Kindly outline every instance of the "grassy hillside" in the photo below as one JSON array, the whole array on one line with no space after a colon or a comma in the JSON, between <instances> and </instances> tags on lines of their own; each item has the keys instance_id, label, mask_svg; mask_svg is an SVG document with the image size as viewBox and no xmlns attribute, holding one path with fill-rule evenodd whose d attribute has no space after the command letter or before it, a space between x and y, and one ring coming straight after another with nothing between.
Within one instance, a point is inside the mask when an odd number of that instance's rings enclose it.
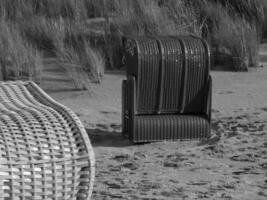
<instances>
[{"instance_id":1,"label":"grassy hillside","mask_svg":"<svg viewBox=\"0 0 267 200\"><path fill-rule=\"evenodd\" d=\"M43 54L48 52L58 57L62 64L69 64L67 70L74 75L70 77L79 80L80 78L79 74L88 74L82 78L99 81L104 67L104 59L97 47L93 47L88 40L84 37L87 32L87 20L93 11L90 6L90 1L76 0L61 0L57 1L51 0L2 0L0 3L0 24L1 28L0 35L1 42L0 51L0 69L2 72L2 77L6 80L27 79L39 79L38 73L42 68L41 58ZM24 66L31 69L31 72L24 72ZM20 72L23 71L23 76Z\"/></svg>"},{"instance_id":2,"label":"grassy hillside","mask_svg":"<svg viewBox=\"0 0 267 200\"><path fill-rule=\"evenodd\" d=\"M100 81L105 67L118 68L122 66L121 61L122 54L121 35L168 35L191 34L202 36L208 40L214 48L216 57L226 56L236 70L244 70L251 66L258 66L258 48L267 7L267 0L238 0L234 1L226 0L137 0L132 1L116 0L0 0L0 63L1 77L5 79L32 79L37 80L42 69L41 62L44 52L49 52L58 57L61 63L71 72L76 71L72 78L79 82L79 74L88 74L82 78Z\"/></svg>"}]
</instances>

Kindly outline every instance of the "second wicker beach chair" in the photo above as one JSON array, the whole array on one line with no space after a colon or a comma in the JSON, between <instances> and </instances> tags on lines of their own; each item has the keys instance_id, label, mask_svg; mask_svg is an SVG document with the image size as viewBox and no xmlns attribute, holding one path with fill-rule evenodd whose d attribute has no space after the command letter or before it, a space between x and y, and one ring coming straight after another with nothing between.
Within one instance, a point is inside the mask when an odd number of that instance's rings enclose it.
<instances>
[{"instance_id":1,"label":"second wicker beach chair","mask_svg":"<svg viewBox=\"0 0 267 200\"><path fill-rule=\"evenodd\" d=\"M199 38L191 36L183 37L147 37L125 38L124 42L125 50L125 62L127 69L127 80L123 81L123 89L122 94L123 100L123 109L122 113L123 127L123 133L129 137L133 142L143 142L163 140L188 139L205 138L210 135L211 101L211 78L209 74L210 68L210 52L209 45L203 40Z\"/></svg>"},{"instance_id":2,"label":"second wicker beach chair","mask_svg":"<svg viewBox=\"0 0 267 200\"><path fill-rule=\"evenodd\" d=\"M93 150L87 134L81 122L75 114L68 108L58 103L51 98L33 82L0 82L0 200L20 200L24 199L45 200L89 200L91 196L95 174L95 163Z\"/></svg>"}]
</instances>

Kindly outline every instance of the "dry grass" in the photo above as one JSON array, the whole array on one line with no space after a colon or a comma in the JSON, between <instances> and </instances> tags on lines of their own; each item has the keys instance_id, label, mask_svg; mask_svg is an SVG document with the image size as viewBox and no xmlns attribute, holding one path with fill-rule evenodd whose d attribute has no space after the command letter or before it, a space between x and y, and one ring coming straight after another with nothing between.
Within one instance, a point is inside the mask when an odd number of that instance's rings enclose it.
<instances>
[{"instance_id":1,"label":"dry grass","mask_svg":"<svg viewBox=\"0 0 267 200\"><path fill-rule=\"evenodd\" d=\"M60 60L62 65L68 73L75 84L77 88L90 90L90 86L92 82L100 83L103 76L104 76L105 62L103 57L101 53L96 49L92 48L89 42L83 40L79 42L79 45L67 45L63 43L59 45L56 52L57 56Z\"/></svg>"},{"instance_id":2,"label":"dry grass","mask_svg":"<svg viewBox=\"0 0 267 200\"><path fill-rule=\"evenodd\" d=\"M0 33L1 41L9 41L2 45L1 65L5 74L3 78L11 77L15 79L22 76L29 79L37 75L36 65L41 63L40 52L45 51L53 52L53 54L59 56L60 59L64 61L65 67L74 83L80 88L89 88L90 80L97 80L99 83L103 72L104 66L103 58L98 51L94 49L88 44L84 45L80 48L78 43L67 44L69 35L77 38L85 33L85 24L88 17L88 11L85 3L91 3L87 0L75 1L77 0L62 0L58 1L50 0L4 0L0 2L1 20L1 24L4 28ZM8 45L8 51L4 51L7 47ZM33 48L34 45L38 48ZM26 57L29 60L25 61ZM78 82L82 82L80 85Z\"/></svg>"},{"instance_id":3,"label":"dry grass","mask_svg":"<svg viewBox=\"0 0 267 200\"><path fill-rule=\"evenodd\" d=\"M100 83L103 76L104 76L105 70L105 61L102 53L98 50L93 48L87 43L86 42L85 47L84 64L83 64L86 68L83 70L87 71L92 80L97 82Z\"/></svg>"},{"instance_id":4,"label":"dry grass","mask_svg":"<svg viewBox=\"0 0 267 200\"><path fill-rule=\"evenodd\" d=\"M89 77L85 74L83 69L80 63L80 55L72 48L65 48L61 50L63 51L61 52L56 52L58 53L57 56L59 57L60 61L60 63L59 63L67 72L69 76L73 81L77 89L86 89L90 91L91 90L90 86L90 82Z\"/></svg>"},{"instance_id":5,"label":"dry grass","mask_svg":"<svg viewBox=\"0 0 267 200\"><path fill-rule=\"evenodd\" d=\"M156 0L145 1L141 0L132 1L116 0L104 1L106 14L107 24L106 28L108 35L106 38L106 45L108 50L107 54L112 68L116 68L122 65L118 60L121 60L122 53L121 36L128 35L173 35L190 34L201 35L201 26L197 19L197 15L191 7L185 5L184 1L180 0L171 0L162 5Z\"/></svg>"},{"instance_id":6,"label":"dry grass","mask_svg":"<svg viewBox=\"0 0 267 200\"><path fill-rule=\"evenodd\" d=\"M235 9L239 9L233 5L216 3L209 1L205 1L205 4L201 6L197 5L200 9L199 14L203 18L205 18L205 24L204 33L206 37L210 40L211 44L216 47L215 55L223 55L229 58L231 58L233 67L235 70L242 71L246 71L250 67L258 66L258 56L260 37L259 29L259 25L263 16L261 10L258 11L257 17L253 17L249 18L248 15L244 16L244 13L234 12ZM245 4L242 8L247 9L246 13L251 13L246 6L249 4ZM248 1L244 1L244 3Z\"/></svg>"},{"instance_id":7,"label":"dry grass","mask_svg":"<svg viewBox=\"0 0 267 200\"><path fill-rule=\"evenodd\" d=\"M257 36L256 27L250 24L244 20L238 18L234 20L227 19L225 15L224 21L219 26L214 28L213 33L213 40L219 45L221 49L225 49L227 53L228 51L232 58L232 63L234 68L239 71L247 71L250 66L258 66L258 56L259 42Z\"/></svg>"},{"instance_id":8,"label":"dry grass","mask_svg":"<svg viewBox=\"0 0 267 200\"><path fill-rule=\"evenodd\" d=\"M179 0L157 1L157 0L144 1L140 0L133 1L113 0L106 1L102 0L103 10L108 14L104 15L107 19L107 28L109 36L106 39L106 45L108 50L107 54L112 67L115 68L122 65L117 60L121 60L122 51L121 40L121 35L171 35L192 34L201 36L210 41L212 45L217 46L225 53L231 58L234 70L246 70L251 66L258 66L258 49L260 38L260 26L264 21L264 11L267 7L267 1L259 0L254 1L252 0L223 1L203 0L193 0L189 1Z\"/></svg>"},{"instance_id":9,"label":"dry grass","mask_svg":"<svg viewBox=\"0 0 267 200\"><path fill-rule=\"evenodd\" d=\"M267 1L263 0L238 0L232 1L226 0L228 1L223 0L219 0L231 13L233 16L238 15L242 18L251 23L253 23L262 24L266 15Z\"/></svg>"},{"instance_id":10,"label":"dry grass","mask_svg":"<svg viewBox=\"0 0 267 200\"><path fill-rule=\"evenodd\" d=\"M132 1L131 3L120 0L114 0L114 11L113 24L111 25L118 27L119 31L124 34L129 35L177 35L189 33L199 34L202 31L198 29L197 19L195 14L193 10L185 6L184 2L180 0L176 1L172 0L168 4L164 5L159 5L157 1L154 0L150 1L141 1L143 0Z\"/></svg>"},{"instance_id":11,"label":"dry grass","mask_svg":"<svg viewBox=\"0 0 267 200\"><path fill-rule=\"evenodd\" d=\"M2 72L2 78L5 80L29 79L31 80L40 81L40 73L42 69L42 58L41 54L37 50L37 49L30 45L24 40L16 26L15 26L4 21L0 21L0 62L1 66L0 68Z\"/></svg>"},{"instance_id":12,"label":"dry grass","mask_svg":"<svg viewBox=\"0 0 267 200\"><path fill-rule=\"evenodd\" d=\"M87 11L84 3L88 0L57 0L59 1L51 0L1 0L0 5L0 9L3 17L13 21L17 21L26 19L30 19L37 16L43 16L47 18L51 18L55 19L61 17L76 20L87 19Z\"/></svg>"},{"instance_id":13,"label":"dry grass","mask_svg":"<svg viewBox=\"0 0 267 200\"><path fill-rule=\"evenodd\" d=\"M1 66L9 71L9 77L18 77L22 74L32 77L36 75L39 70L41 55L40 51L50 51L59 57L69 68L69 73L76 85L84 78L86 83L93 81L100 82L106 64L111 68L118 68L122 66L122 51L121 36L126 35L171 35L192 34L205 37L222 52L228 54L232 59L236 70L245 70L250 66L258 66L258 48L260 27L265 23L267 7L267 0L238 0L234 1L214 0L138 0L132 1L116 0L3 0L0 3L0 23L3 28L0 32L0 39L8 41L1 44ZM105 17L105 22L102 26L103 32L103 46L94 46L88 42L88 31L91 27L87 24L89 17ZM17 69L28 68L25 73ZM3 49L9 49L5 53Z\"/></svg>"}]
</instances>

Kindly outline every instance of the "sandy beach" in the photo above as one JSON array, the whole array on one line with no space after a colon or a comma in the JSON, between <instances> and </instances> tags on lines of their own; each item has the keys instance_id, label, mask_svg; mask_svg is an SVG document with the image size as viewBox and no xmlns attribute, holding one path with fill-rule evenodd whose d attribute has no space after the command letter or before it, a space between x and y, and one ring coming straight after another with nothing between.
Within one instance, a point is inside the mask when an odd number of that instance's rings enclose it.
<instances>
[{"instance_id":1,"label":"sandy beach","mask_svg":"<svg viewBox=\"0 0 267 200\"><path fill-rule=\"evenodd\" d=\"M81 119L90 137L96 155L96 175L95 186L92 199L100 200L109 199L143 199L147 200L186 199L223 199L262 200L267 199L267 44L261 46L261 51L260 55L262 67L244 72L212 71L213 84L212 123L212 137L205 141L196 141L184 142L180 141L170 142L165 141L156 143L135 145L121 135L121 82L126 76L121 72L107 72L101 84L92 86L94 93L90 94L86 91L77 91L71 82L64 76L64 72L57 67L53 59L46 59L45 64L45 73L40 86L56 100L72 109Z\"/></svg>"}]
</instances>

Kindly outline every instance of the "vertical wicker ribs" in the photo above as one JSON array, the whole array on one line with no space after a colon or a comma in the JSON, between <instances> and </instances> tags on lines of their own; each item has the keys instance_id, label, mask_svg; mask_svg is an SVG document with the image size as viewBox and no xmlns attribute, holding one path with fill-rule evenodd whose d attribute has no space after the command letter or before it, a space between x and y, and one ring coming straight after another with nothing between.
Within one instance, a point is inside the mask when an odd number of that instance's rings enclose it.
<instances>
[{"instance_id":1,"label":"vertical wicker ribs","mask_svg":"<svg viewBox=\"0 0 267 200\"><path fill-rule=\"evenodd\" d=\"M138 77L137 86L138 89L136 94L138 99L137 104L137 111L140 113L153 113L157 108L157 91L160 75L160 56L158 47L157 43L154 39L146 38L139 38L139 40L127 40L125 45L127 54L126 55L127 75L133 75L136 77ZM136 63L138 66L140 67L136 67Z\"/></svg>"},{"instance_id":2,"label":"vertical wicker ribs","mask_svg":"<svg viewBox=\"0 0 267 200\"><path fill-rule=\"evenodd\" d=\"M94 156L90 141L81 122L72 111L56 102L52 99L43 91L38 86L31 82L9 82L5 83L1 82L0 85L0 191L2 199L36 199L40 200L59 199L65 200L90 199L94 180Z\"/></svg>"},{"instance_id":3,"label":"vertical wicker ribs","mask_svg":"<svg viewBox=\"0 0 267 200\"><path fill-rule=\"evenodd\" d=\"M127 72L127 79L123 84L123 132L136 142L154 141L168 139L181 139L204 138L209 136L210 130L211 89L211 77L209 76L210 64L210 52L208 44L202 39L191 36L185 36L181 37L147 37L125 38L125 53Z\"/></svg>"}]
</instances>

